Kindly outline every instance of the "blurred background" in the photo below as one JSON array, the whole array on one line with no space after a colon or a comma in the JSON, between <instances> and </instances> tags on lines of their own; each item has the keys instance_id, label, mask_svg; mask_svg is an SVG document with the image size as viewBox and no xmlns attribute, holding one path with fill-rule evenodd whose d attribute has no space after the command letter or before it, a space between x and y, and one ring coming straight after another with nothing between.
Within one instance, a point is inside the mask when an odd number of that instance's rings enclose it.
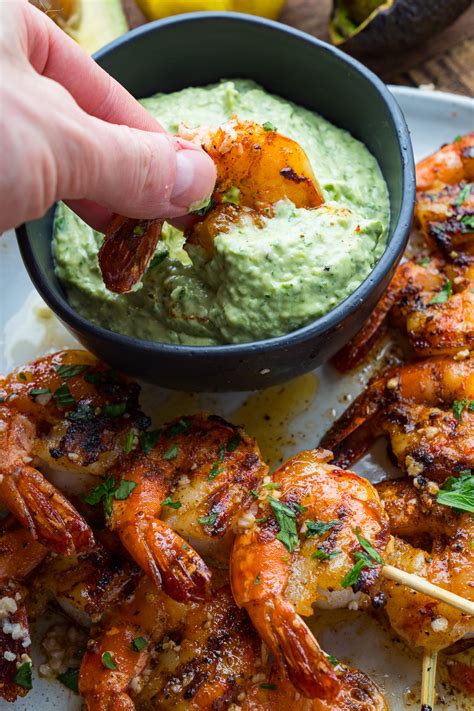
<instances>
[{"instance_id":1,"label":"blurred background","mask_svg":"<svg viewBox=\"0 0 474 711\"><path fill-rule=\"evenodd\" d=\"M377 73L386 82L411 86L419 86L428 90L436 89L474 96L474 3L470 0L286 0L163 0L35 0L34 3L46 12L87 50L91 53L129 29L154 19L197 10L231 10L251 13L279 20L332 43L360 59Z\"/></svg>"}]
</instances>

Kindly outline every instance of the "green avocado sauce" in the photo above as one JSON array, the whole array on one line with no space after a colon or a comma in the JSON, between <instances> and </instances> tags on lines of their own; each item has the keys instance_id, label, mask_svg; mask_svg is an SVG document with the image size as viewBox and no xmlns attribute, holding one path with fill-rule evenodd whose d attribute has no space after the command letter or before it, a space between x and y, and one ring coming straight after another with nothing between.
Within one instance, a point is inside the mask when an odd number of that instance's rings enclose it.
<instances>
[{"instance_id":1,"label":"green avocado sauce","mask_svg":"<svg viewBox=\"0 0 474 711\"><path fill-rule=\"evenodd\" d=\"M229 232L215 238L213 256L209 259L199 246L184 244L183 234L166 223L153 261L142 281L131 294L117 295L108 292L102 281L97 258L103 235L93 230L62 203L57 208L53 244L56 272L66 291L71 306L93 322L113 331L148 340L179 344L206 345L247 342L289 333L328 312L356 289L372 270L385 248L389 209L387 188L376 161L363 144L314 113L266 92L252 81L234 80L145 99L141 102L170 132L176 133L181 122L190 127L220 124L233 116L273 125L281 133L298 141L306 151L324 193L326 203L316 210L297 208L287 199L278 203L271 218L265 218L261 230L245 215Z\"/></svg>"}]
</instances>

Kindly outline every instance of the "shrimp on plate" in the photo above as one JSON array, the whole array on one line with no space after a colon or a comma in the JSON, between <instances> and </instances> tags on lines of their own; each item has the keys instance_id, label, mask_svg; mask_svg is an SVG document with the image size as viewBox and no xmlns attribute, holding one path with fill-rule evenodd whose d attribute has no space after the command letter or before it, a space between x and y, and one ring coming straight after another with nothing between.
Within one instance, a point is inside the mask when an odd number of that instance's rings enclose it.
<instances>
[{"instance_id":1,"label":"shrimp on plate","mask_svg":"<svg viewBox=\"0 0 474 711\"><path fill-rule=\"evenodd\" d=\"M120 496L116 493L111 504L108 521L109 528L117 533L128 552L153 581L176 600L202 600L208 593L210 577L208 568L193 546L208 558L226 560L239 518L252 499L251 491L258 486L267 472L255 441L238 428L218 417L202 415L178 418L159 432L149 433L142 438L140 448L123 457L118 466L114 467L115 489L124 491Z\"/></svg>"},{"instance_id":2,"label":"shrimp on plate","mask_svg":"<svg viewBox=\"0 0 474 711\"><path fill-rule=\"evenodd\" d=\"M262 639L275 657L285 667L293 685L307 697L329 700L336 698L341 682L327 657L300 616L313 614L312 606L325 590L336 591L347 588L369 592L379 576L382 560L380 553L384 551L389 539L388 520L375 490L369 482L355 474L329 464L333 454L323 449L303 452L286 462L273 476L272 482L261 487L253 518L236 538L231 557L231 585L237 605L245 608Z\"/></svg>"},{"instance_id":3,"label":"shrimp on plate","mask_svg":"<svg viewBox=\"0 0 474 711\"><path fill-rule=\"evenodd\" d=\"M28 590L22 583L40 563L48 553L46 548L33 539L29 531L18 526L11 517L2 521L0 535L0 696L9 701L13 701L19 696L24 696L30 687L31 660L28 653L31 643L26 605Z\"/></svg>"},{"instance_id":4,"label":"shrimp on plate","mask_svg":"<svg viewBox=\"0 0 474 711\"><path fill-rule=\"evenodd\" d=\"M474 186L472 182L474 174L474 132L444 147L417 165L417 193L415 219L432 254L399 266L387 291L362 329L334 358L334 364L343 373L360 363L387 329L389 322L405 331L417 356L453 354L474 348L474 197Z\"/></svg>"},{"instance_id":5,"label":"shrimp on plate","mask_svg":"<svg viewBox=\"0 0 474 711\"><path fill-rule=\"evenodd\" d=\"M323 203L323 195L304 150L297 142L277 132L252 121L241 121L235 118L215 128L203 127L197 129L181 128L181 137L196 142L209 154L216 164L217 178L210 204L214 206L204 215L196 217L197 225L191 228L187 236L189 240L201 244L208 253L212 253L212 246L215 235L226 230L231 223L238 219L242 211L249 213L258 225L261 215L270 211L273 204L284 198L288 198L298 207L317 207ZM122 293L130 291L143 275L153 255L161 233L162 220L138 220L115 215L108 229L99 253L99 262L106 287L113 292ZM231 206L226 201L229 190L237 190L239 207Z\"/></svg>"},{"instance_id":6,"label":"shrimp on plate","mask_svg":"<svg viewBox=\"0 0 474 711\"><path fill-rule=\"evenodd\" d=\"M96 475L104 474L117 460L130 433L148 427L149 421L138 408L139 385L118 375L107 366L85 351L69 350L45 357L14 371L0 382L0 444L3 454L0 463L0 501L36 539L56 552L67 554L86 549L92 544L93 538L90 528L69 501L43 475L38 467L42 465Z\"/></svg>"},{"instance_id":7,"label":"shrimp on plate","mask_svg":"<svg viewBox=\"0 0 474 711\"><path fill-rule=\"evenodd\" d=\"M449 506L438 503L435 496L415 487L412 480L405 478L393 481L384 481L376 486L390 522L390 529L393 536L385 555L386 562L410 573L414 573L469 600L474 600L473 572L474 568L474 521L471 513L459 512ZM386 599L385 609L392 627L410 646L438 651L446 648L465 637L472 637L474 633L474 617L467 615L453 607L385 578L380 579L380 588Z\"/></svg>"},{"instance_id":8,"label":"shrimp on plate","mask_svg":"<svg viewBox=\"0 0 474 711\"><path fill-rule=\"evenodd\" d=\"M333 659L334 669L340 684L340 690L330 707L324 701L302 699L279 665L274 662L258 636L245 610L237 608L224 571L213 570L213 593L210 600L183 605L172 600L144 577L134 593L109 614L105 614L88 645L80 670L79 687L86 700L89 711L116 709L144 711L179 708L206 711L237 706L246 711L254 710L277 711L286 702L295 701L303 711L349 710L385 711L386 707L381 694L373 682L360 671L347 668Z\"/></svg>"},{"instance_id":9,"label":"shrimp on plate","mask_svg":"<svg viewBox=\"0 0 474 711\"><path fill-rule=\"evenodd\" d=\"M349 407L335 423L321 441L321 446L326 447L334 452L336 463L341 466L348 466L364 454L376 438L384 435L389 437L392 452L400 468L415 478L415 483L420 486L428 485L429 480L441 482L451 475L455 476L465 470L474 468L474 363L474 359L458 360L443 356L394 367L372 379L365 390Z\"/></svg>"}]
</instances>

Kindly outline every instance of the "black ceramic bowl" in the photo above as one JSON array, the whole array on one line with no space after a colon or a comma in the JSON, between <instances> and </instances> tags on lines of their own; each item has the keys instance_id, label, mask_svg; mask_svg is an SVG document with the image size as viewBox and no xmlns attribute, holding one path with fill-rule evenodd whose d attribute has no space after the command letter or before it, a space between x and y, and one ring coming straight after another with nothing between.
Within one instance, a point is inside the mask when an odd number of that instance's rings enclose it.
<instances>
[{"instance_id":1,"label":"black ceramic bowl","mask_svg":"<svg viewBox=\"0 0 474 711\"><path fill-rule=\"evenodd\" d=\"M382 82L361 64L334 48L303 33L280 24L250 16L227 13L194 13L145 25L120 38L97 53L95 60L137 97L146 97L158 91L170 92L194 85L203 85L225 78L253 78L269 91L320 113L336 125L348 130L365 144L378 160L389 189L391 209L391 226L386 250L371 274L352 295L325 316L288 335L246 344L211 347L178 346L144 341L120 335L94 325L72 310L55 275L51 251L51 242L54 207L42 218L23 225L17 230L21 253L32 280L45 301L85 347L115 367L147 381L171 388L206 391L224 391L256 389L278 383L305 372L326 361L351 338L369 315L388 284L405 246L411 224L415 187L413 159L408 130L400 109Z\"/></svg>"}]
</instances>

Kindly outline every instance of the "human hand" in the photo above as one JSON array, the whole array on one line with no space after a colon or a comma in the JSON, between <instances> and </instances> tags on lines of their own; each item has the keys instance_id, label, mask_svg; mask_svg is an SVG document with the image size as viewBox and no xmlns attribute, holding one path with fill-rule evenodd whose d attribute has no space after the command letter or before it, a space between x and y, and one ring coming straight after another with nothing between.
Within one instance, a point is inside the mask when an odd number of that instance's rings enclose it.
<instances>
[{"instance_id":1,"label":"human hand","mask_svg":"<svg viewBox=\"0 0 474 711\"><path fill-rule=\"evenodd\" d=\"M71 39L44 14L24 0L1 0L0 9L0 151L2 158L0 177L0 232L27 220L39 217L57 200L64 199L84 219L95 228L103 231L114 212L141 218L173 218L186 214L191 205L211 194L215 179L215 166L205 152L189 142L170 136L127 91L104 71Z\"/></svg>"}]
</instances>

